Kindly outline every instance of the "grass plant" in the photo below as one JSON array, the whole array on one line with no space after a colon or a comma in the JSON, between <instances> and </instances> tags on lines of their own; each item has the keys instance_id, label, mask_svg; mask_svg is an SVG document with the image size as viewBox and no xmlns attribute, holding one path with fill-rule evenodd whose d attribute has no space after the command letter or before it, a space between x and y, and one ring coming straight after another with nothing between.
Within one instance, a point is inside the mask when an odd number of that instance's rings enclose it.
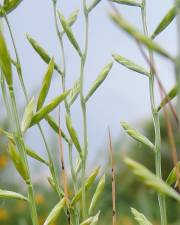
<instances>
[{"instance_id":1,"label":"grass plant","mask_svg":"<svg viewBox=\"0 0 180 225\"><path fill-rule=\"evenodd\" d=\"M84 27L84 44L79 43L73 31L72 26L77 20L79 11L75 10L67 19L63 14L62 9L58 7L58 0L51 0L53 8L53 17L56 33L59 44L59 55L61 59L60 66L56 61L31 35L27 34L27 40L35 51L47 65L46 69L38 95L30 99L24 80L24 75L13 32L9 19L8 14L21 4L23 0L5 0L0 7L0 17L7 27L10 35L15 56L14 60L9 51L7 42L1 26L0 29L0 59L1 81L1 90L7 114L11 122L11 131L1 129L1 133L7 137L8 143L8 152L17 172L25 183L27 191L25 195L8 190L0 190L0 198L18 199L28 204L31 217L32 225L39 225L37 209L35 198L34 185L32 181L33 173L31 175L28 157L33 158L49 169L48 181L52 189L57 195L57 202L49 213L43 224L51 225L60 220L63 213L66 218L67 225L97 225L101 214L101 209L96 209L95 204L99 201L105 185L105 174L101 175L93 193L89 197L89 191L93 186L101 168L95 168L88 177L87 168L89 147L88 142L88 120L87 116L88 102L109 75L113 66L113 59L119 64L147 78L149 82L149 94L155 138L153 142L127 123L123 121L121 124L126 133L135 140L145 145L153 152L155 163L155 174L139 163L125 156L124 161L143 184L157 192L161 225L167 225L168 221L166 209L166 198L171 198L180 203L180 195L172 186L179 188L180 179L178 160L171 123L165 106L169 107L178 125L180 110L180 96L179 92L180 72L180 51L179 42L177 56L174 56L156 42L155 38L162 33L170 25L173 20L177 18L177 28L178 38L180 42L180 1L176 0L174 6L167 13L151 35L149 33L146 13L147 9L146 0L113 0L109 1L113 9L109 16L113 22L135 40L149 68L148 70L128 59L116 53L112 54L112 60L101 69L97 77L86 93L84 86L86 78L86 66L88 58L89 42L89 30L91 15L101 1L97 0L88 1L81 0ZM161 156L162 152L159 116L161 110L164 111L165 118L172 151L174 167L165 182L162 177L162 167ZM158 54L167 59L175 66L176 84L167 94L159 78L155 63L154 54ZM64 37L66 36L68 40L80 61L79 76L75 81L71 89L67 90L67 67ZM47 155L47 160L31 149L26 145L24 137L27 131L33 126L37 126L42 137ZM43 119L56 134L59 141L59 162L61 166L62 183L59 178L59 172L55 165L49 145L41 124ZM115 4L133 7L141 12L143 33L141 32L122 16L118 11ZM109 144L112 173L112 224L117 225L116 210L116 203L115 170L111 137L109 129ZM17 73L26 103L22 120L20 117L17 106L17 92L14 88L15 71ZM82 115L82 135L80 136L75 128L71 110L73 103L79 99L79 109ZM54 72L59 75L60 85L59 95L55 97L47 104L46 100ZM149 225L153 224L142 213L133 208L131 210L135 220L141 225ZM162 102L157 106L155 96L155 83L157 79ZM172 98L178 96L176 110L171 103ZM68 164L64 162L66 153L64 149L65 144L68 149ZM54 118L51 114L54 109L58 110L58 118ZM69 180L72 180L73 190L69 196ZM62 131L61 124L62 119L66 124L66 128ZM65 115L61 115L61 107L65 107ZM70 178L67 177L67 167L70 168Z\"/></svg>"}]
</instances>

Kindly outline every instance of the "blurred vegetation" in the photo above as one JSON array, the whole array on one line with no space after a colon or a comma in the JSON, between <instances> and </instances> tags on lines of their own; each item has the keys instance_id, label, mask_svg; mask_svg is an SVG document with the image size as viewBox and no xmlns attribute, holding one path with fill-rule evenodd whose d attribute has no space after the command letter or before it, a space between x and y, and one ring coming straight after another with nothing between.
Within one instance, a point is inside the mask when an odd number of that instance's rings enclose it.
<instances>
[{"instance_id":1,"label":"blurred vegetation","mask_svg":"<svg viewBox=\"0 0 180 225\"><path fill-rule=\"evenodd\" d=\"M153 152L148 149L147 147L132 140L131 142L125 143L124 139L120 137L120 141L114 144L115 157L116 161L116 194L117 210L118 224L123 225L131 225L136 224L134 221L130 212L130 207L134 207L143 213L151 220L154 225L159 224L159 210L157 204L157 194L143 186L131 173L124 164L121 158L122 149L121 146L126 146L125 153L129 156L145 165L153 171L154 171L154 157ZM0 225L23 225L30 224L30 217L27 204L21 201L7 200L0 200ZM1 135L0 138L0 184L2 189L4 188L10 190L17 191L23 193L23 181L15 180L16 176L7 154L6 149L6 142ZM36 197L36 202L38 206L39 223L42 225L50 210L56 202L57 198L56 194L44 184L40 183L35 185ZM97 206L101 208L102 210L99 224L111 224L112 212L111 187L111 175L107 173L105 190ZM168 141L165 125L162 116L161 119L162 145L162 167L163 177L165 180L173 167L171 153ZM178 221L180 213L180 206L173 200L167 198L167 208L169 224L174 225L180 224L180 220ZM152 121L147 121L143 127L142 131L150 140L154 139ZM2 123L1 122L1 127L7 129L8 125L7 121ZM178 147L180 145L180 141L175 132L175 139ZM107 162L106 171L110 171L108 156L107 157ZM65 219L54 225L67 224ZM92 193L94 191L92 187Z\"/></svg>"}]
</instances>

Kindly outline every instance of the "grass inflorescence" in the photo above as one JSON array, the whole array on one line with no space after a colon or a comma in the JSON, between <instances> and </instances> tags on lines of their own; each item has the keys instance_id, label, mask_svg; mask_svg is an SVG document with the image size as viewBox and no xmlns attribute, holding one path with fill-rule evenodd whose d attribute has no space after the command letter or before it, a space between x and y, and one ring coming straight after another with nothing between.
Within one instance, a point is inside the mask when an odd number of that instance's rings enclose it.
<instances>
[{"instance_id":1,"label":"grass inflorescence","mask_svg":"<svg viewBox=\"0 0 180 225\"><path fill-rule=\"evenodd\" d=\"M152 34L149 34L146 13L147 9L146 0L111 0L112 12L109 17L117 26L135 40L143 57L148 64L148 69L117 53L112 53L112 59L99 71L96 79L90 86L86 94L85 89L86 71L89 49L90 25L91 13L100 4L101 0L93 0L89 3L85 0L81 1L82 7L84 38L83 44L79 42L72 28L77 21L79 10L73 11L68 18L64 17L62 10L57 6L58 0L52 0L53 12L53 18L60 51L61 63L59 64L30 34L26 35L27 40L38 55L47 65L38 94L30 99L23 77L22 67L13 32L10 23L8 14L21 4L22 0L6 0L0 7L0 17L7 25L16 59L12 59L2 26L0 29L0 56L1 90L4 103L11 126L11 131L0 129L1 133L7 137L8 143L7 149L10 158L17 172L21 177L26 188L26 193L22 194L8 190L0 189L0 198L18 199L29 205L29 212L33 225L39 225L34 186L32 179L33 175L30 171L29 156L49 169L48 181L51 188L57 195L57 200L45 220L44 225L53 224L60 219L63 214L66 218L67 224L76 225L97 225L102 214L101 209L97 209L96 204L100 201L105 185L105 174L101 175L95 186L95 181L99 174L100 167L94 169L88 177L87 168L89 148L88 141L88 127L87 104L111 72L113 61L143 76L148 79L150 104L155 136L154 141L150 141L148 137L138 131L126 122L121 122L122 127L130 137L147 147L154 154L155 162L155 174L141 164L125 156L124 161L136 177L145 185L157 192L161 224L168 225L166 205L166 198L171 198L180 203L180 195L171 185L175 185L176 189L180 188L179 165L172 127L166 107L168 105L179 127L180 97L179 91L180 73L180 49L175 57L154 40L159 35L177 18L178 38L180 43L179 31L180 17L180 2L176 0L174 5L159 23ZM161 158L162 152L159 112L163 110L168 133L174 166L165 182L162 177L162 162ZM154 54L159 54L167 59L174 65L176 74L176 83L167 94L159 78L155 63ZM64 37L66 37L80 60L79 75L70 89L67 88L67 63ZM48 159L45 159L35 151L29 148L25 142L25 135L32 126L37 126L44 143ZM59 145L59 161L61 169L62 182L59 177L54 159L41 124L44 120L57 136ZM141 32L122 16L116 8L116 4L135 8L141 12L143 33ZM109 128L109 142L112 176L112 224L117 225L116 193L115 166L111 136ZM14 85L15 73L17 73L26 103L22 119L20 117L17 102L16 91ZM52 78L55 71L59 74L61 88L58 95L46 103L47 96L52 85ZM82 116L82 136L76 129L71 110L72 106L77 99L79 99L79 110ZM135 220L141 225L149 225L153 224L143 214L135 209L130 208ZM155 96L155 83L157 81L162 101L157 106ZM178 95L177 107L172 106L171 100ZM53 117L51 112L58 108L58 119ZM61 116L61 107L65 108L65 115ZM70 181L74 189L70 195ZM62 119L65 123L65 131L61 125ZM70 179L67 173L67 168L70 168ZM68 148L68 152L64 151L64 146ZM94 193L89 193L94 186ZM12 69L13 65L16 70Z\"/></svg>"}]
</instances>

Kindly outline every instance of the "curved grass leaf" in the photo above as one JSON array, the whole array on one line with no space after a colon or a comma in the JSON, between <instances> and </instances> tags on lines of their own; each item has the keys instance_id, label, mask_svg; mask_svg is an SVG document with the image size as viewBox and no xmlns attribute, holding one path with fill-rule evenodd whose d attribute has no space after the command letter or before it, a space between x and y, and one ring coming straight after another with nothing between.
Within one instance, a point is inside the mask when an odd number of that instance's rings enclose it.
<instances>
[{"instance_id":1,"label":"curved grass leaf","mask_svg":"<svg viewBox=\"0 0 180 225\"><path fill-rule=\"evenodd\" d=\"M93 0L91 4L89 5L87 9L88 13L89 13L99 4L101 0Z\"/></svg>"},{"instance_id":2,"label":"curved grass leaf","mask_svg":"<svg viewBox=\"0 0 180 225\"><path fill-rule=\"evenodd\" d=\"M8 140L14 144L15 144L13 134L4 130L5 129L0 128L0 132L2 132L8 139Z\"/></svg>"},{"instance_id":3,"label":"curved grass leaf","mask_svg":"<svg viewBox=\"0 0 180 225\"><path fill-rule=\"evenodd\" d=\"M88 218L84 221L81 223L79 224L82 225L96 225L99 219L100 211L96 214L97 215Z\"/></svg>"},{"instance_id":4,"label":"curved grass leaf","mask_svg":"<svg viewBox=\"0 0 180 225\"><path fill-rule=\"evenodd\" d=\"M48 166L49 166L49 163L38 154L34 151L27 147L26 148L26 154L30 156L32 158L38 161L43 163Z\"/></svg>"},{"instance_id":5,"label":"curved grass leaf","mask_svg":"<svg viewBox=\"0 0 180 225\"><path fill-rule=\"evenodd\" d=\"M145 167L139 163L129 158L125 158L124 160L125 162L133 173L134 174L146 185L151 188L160 193L170 197L180 202L180 194L179 194L172 188L168 185L161 179L159 178Z\"/></svg>"},{"instance_id":6,"label":"curved grass leaf","mask_svg":"<svg viewBox=\"0 0 180 225\"><path fill-rule=\"evenodd\" d=\"M18 152L15 148L14 144L13 143L9 143L8 150L9 154L14 165L16 169L21 176L24 180L25 181L27 181L29 177L24 163L21 158L21 157Z\"/></svg>"},{"instance_id":7,"label":"curved grass leaf","mask_svg":"<svg viewBox=\"0 0 180 225\"><path fill-rule=\"evenodd\" d=\"M133 215L135 220L137 221L139 225L153 225L144 215L136 210L137 209L131 208L131 211Z\"/></svg>"},{"instance_id":8,"label":"curved grass leaf","mask_svg":"<svg viewBox=\"0 0 180 225\"><path fill-rule=\"evenodd\" d=\"M125 5L133 6L142 7L142 3L138 2L140 1L134 0L110 0L110 1Z\"/></svg>"},{"instance_id":9,"label":"curved grass leaf","mask_svg":"<svg viewBox=\"0 0 180 225\"><path fill-rule=\"evenodd\" d=\"M30 147L25 146L26 152L26 154L30 156L30 157L35 159L47 165L49 165L49 163L35 152L29 148ZM10 133L1 129L0 128L0 132L3 132L7 137L12 144L15 145L15 143L13 135Z\"/></svg>"},{"instance_id":10,"label":"curved grass leaf","mask_svg":"<svg viewBox=\"0 0 180 225\"><path fill-rule=\"evenodd\" d=\"M89 176L85 182L85 190L88 191L92 186L99 172L100 167L99 169L99 167L94 170L93 171L90 176ZM81 187L75 196L74 196L71 202L71 206L72 206L81 199L82 193L82 189Z\"/></svg>"},{"instance_id":11,"label":"curved grass leaf","mask_svg":"<svg viewBox=\"0 0 180 225\"><path fill-rule=\"evenodd\" d=\"M45 118L45 119L53 130L58 134L59 134L59 127L53 118L49 115L48 114ZM61 128L61 135L64 140L68 143L69 143L69 140L65 134L62 130Z\"/></svg>"},{"instance_id":12,"label":"curved grass leaf","mask_svg":"<svg viewBox=\"0 0 180 225\"><path fill-rule=\"evenodd\" d=\"M74 11L73 11L67 20L69 26L72 26L76 21L78 17L79 11L80 10L76 10Z\"/></svg>"},{"instance_id":13,"label":"curved grass leaf","mask_svg":"<svg viewBox=\"0 0 180 225\"><path fill-rule=\"evenodd\" d=\"M79 158L76 160L75 169L74 169L76 174L78 174L80 171L82 167L82 160Z\"/></svg>"},{"instance_id":14,"label":"curved grass leaf","mask_svg":"<svg viewBox=\"0 0 180 225\"><path fill-rule=\"evenodd\" d=\"M82 55L79 45L76 40L74 35L71 29L71 28L66 20L62 14L60 14L59 17L63 28L69 40L74 47L76 49L80 56L82 56Z\"/></svg>"},{"instance_id":15,"label":"curved grass leaf","mask_svg":"<svg viewBox=\"0 0 180 225\"><path fill-rule=\"evenodd\" d=\"M46 72L42 83L42 87L41 87L38 99L37 105L37 109L36 109L37 111L42 107L48 93L50 86L51 82L54 69L54 59L53 57L50 61Z\"/></svg>"},{"instance_id":16,"label":"curved grass leaf","mask_svg":"<svg viewBox=\"0 0 180 225\"><path fill-rule=\"evenodd\" d=\"M41 47L41 45L34 39L28 34L26 35L27 39L31 45L37 53L42 59L45 63L49 64L50 61L52 57L49 56L49 55L43 47ZM54 67L57 72L62 75L62 71L61 70L57 65L58 64L54 63Z\"/></svg>"},{"instance_id":17,"label":"curved grass leaf","mask_svg":"<svg viewBox=\"0 0 180 225\"><path fill-rule=\"evenodd\" d=\"M176 168L173 168L168 177L166 181L167 184L170 185L170 186L174 184L177 180ZM178 163L179 173L180 171L180 162L178 162Z\"/></svg>"},{"instance_id":18,"label":"curved grass leaf","mask_svg":"<svg viewBox=\"0 0 180 225\"><path fill-rule=\"evenodd\" d=\"M122 16L115 14L110 14L111 19L115 22L116 25L122 29L137 41L144 45L145 46L149 49L157 53L158 53L163 56L168 58L174 62L174 58L164 49L158 44L153 41L148 37L144 35L135 28L125 20Z\"/></svg>"},{"instance_id":19,"label":"curved grass leaf","mask_svg":"<svg viewBox=\"0 0 180 225\"><path fill-rule=\"evenodd\" d=\"M88 213L90 215L92 214L93 210L96 205L96 204L99 199L99 198L104 190L105 182L105 174L100 180L98 184L92 199L90 205Z\"/></svg>"},{"instance_id":20,"label":"curved grass leaf","mask_svg":"<svg viewBox=\"0 0 180 225\"><path fill-rule=\"evenodd\" d=\"M87 102L89 99L101 84L106 78L110 71L113 65L113 62L111 62L105 66L100 73L97 78L93 83L85 98L85 102Z\"/></svg>"},{"instance_id":21,"label":"curved grass leaf","mask_svg":"<svg viewBox=\"0 0 180 225\"><path fill-rule=\"evenodd\" d=\"M29 127L30 126L33 115L34 105L35 105L34 98L35 97L33 97L26 107L25 110L21 124L21 129L22 133L25 133L26 131Z\"/></svg>"},{"instance_id":22,"label":"curved grass leaf","mask_svg":"<svg viewBox=\"0 0 180 225\"><path fill-rule=\"evenodd\" d=\"M173 20L177 14L177 11L175 7L172 7L167 13L161 21L155 30L151 37L153 39L164 30L168 27L168 26Z\"/></svg>"},{"instance_id":23,"label":"curved grass leaf","mask_svg":"<svg viewBox=\"0 0 180 225\"><path fill-rule=\"evenodd\" d=\"M136 130L137 129L132 128L129 124L125 122L121 122L121 124L123 128L129 136L133 138L135 140L143 144L144 144L150 148L154 151L154 146L152 142L147 138Z\"/></svg>"},{"instance_id":24,"label":"curved grass leaf","mask_svg":"<svg viewBox=\"0 0 180 225\"><path fill-rule=\"evenodd\" d=\"M0 28L0 67L7 83L10 86L12 86L12 81L13 83L12 76L12 71L11 62L11 58L9 54L5 39L1 30Z\"/></svg>"},{"instance_id":25,"label":"curved grass leaf","mask_svg":"<svg viewBox=\"0 0 180 225\"><path fill-rule=\"evenodd\" d=\"M14 192L0 189L0 198L16 199L21 200L28 201L28 199L24 196L21 194Z\"/></svg>"},{"instance_id":26,"label":"curved grass leaf","mask_svg":"<svg viewBox=\"0 0 180 225\"><path fill-rule=\"evenodd\" d=\"M43 118L44 120L47 115L48 114L53 110L66 98L69 93L69 91L65 91L64 93L59 96L55 98L48 104L42 108L38 111L37 112L32 118L30 126L32 126L38 123L39 123Z\"/></svg>"},{"instance_id":27,"label":"curved grass leaf","mask_svg":"<svg viewBox=\"0 0 180 225\"><path fill-rule=\"evenodd\" d=\"M74 128L73 128L71 119L67 114L66 116L66 125L71 138L73 143L74 144L76 148L79 153L79 154L82 159L82 149L78 139L78 136Z\"/></svg>"},{"instance_id":28,"label":"curved grass leaf","mask_svg":"<svg viewBox=\"0 0 180 225\"><path fill-rule=\"evenodd\" d=\"M67 22L69 26L72 26L76 21L78 17L79 11L80 10L76 10L74 11L73 11L69 17L68 16ZM59 10L57 10L57 13L60 21L60 16L61 14ZM66 32L64 30L60 33L64 34Z\"/></svg>"},{"instance_id":29,"label":"curved grass leaf","mask_svg":"<svg viewBox=\"0 0 180 225\"><path fill-rule=\"evenodd\" d=\"M141 74L145 75L149 77L150 75L148 71L147 71L142 67L136 64L130 60L125 58L122 56L114 53L113 55L112 53L112 56L116 62L117 62L129 69Z\"/></svg>"},{"instance_id":30,"label":"curved grass leaf","mask_svg":"<svg viewBox=\"0 0 180 225\"><path fill-rule=\"evenodd\" d=\"M65 202L65 198L64 198L57 204L56 204L50 213L43 225L51 225L59 218L62 211L65 206L66 200Z\"/></svg>"},{"instance_id":31,"label":"curved grass leaf","mask_svg":"<svg viewBox=\"0 0 180 225\"><path fill-rule=\"evenodd\" d=\"M159 111L169 102L175 97L177 96L178 90L178 85L176 84L167 94L167 95L162 101L159 106L158 105L157 111Z\"/></svg>"},{"instance_id":32,"label":"curved grass leaf","mask_svg":"<svg viewBox=\"0 0 180 225\"><path fill-rule=\"evenodd\" d=\"M14 10L23 0L7 0L9 1L4 1L4 5L1 7L0 8L0 17L4 17L6 13L7 14L8 14Z\"/></svg>"},{"instance_id":33,"label":"curved grass leaf","mask_svg":"<svg viewBox=\"0 0 180 225\"><path fill-rule=\"evenodd\" d=\"M80 91L80 79L76 80L78 81L75 81L74 85L70 92L68 97L68 101L69 103L68 104L70 108L78 96Z\"/></svg>"}]
</instances>

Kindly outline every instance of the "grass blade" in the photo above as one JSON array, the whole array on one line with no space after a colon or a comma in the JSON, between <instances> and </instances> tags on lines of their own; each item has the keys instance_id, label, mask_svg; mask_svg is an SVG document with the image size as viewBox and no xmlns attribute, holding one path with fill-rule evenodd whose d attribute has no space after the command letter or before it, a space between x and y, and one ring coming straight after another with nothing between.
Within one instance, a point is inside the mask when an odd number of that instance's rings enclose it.
<instances>
[{"instance_id":1,"label":"grass blade","mask_svg":"<svg viewBox=\"0 0 180 225\"><path fill-rule=\"evenodd\" d=\"M0 8L0 17L4 17L6 15L4 14L9 14L11 12L16 8L20 5L19 4L24 0L12 0L10 1L4 1L4 5L1 7Z\"/></svg>"},{"instance_id":2,"label":"grass blade","mask_svg":"<svg viewBox=\"0 0 180 225\"><path fill-rule=\"evenodd\" d=\"M85 101L86 103L89 99L98 88L101 84L106 78L110 71L113 65L113 62L111 62L105 66L100 73L97 78L92 85L89 91L88 92L87 96L85 97Z\"/></svg>"},{"instance_id":3,"label":"grass blade","mask_svg":"<svg viewBox=\"0 0 180 225\"><path fill-rule=\"evenodd\" d=\"M22 160L20 155L17 150L16 150L14 145L13 143L9 143L8 150L9 154L14 165L16 169L23 179L25 181L27 181L29 177L28 178L28 173L25 166L23 161Z\"/></svg>"},{"instance_id":4,"label":"grass blade","mask_svg":"<svg viewBox=\"0 0 180 225\"><path fill-rule=\"evenodd\" d=\"M66 116L66 125L71 138L73 143L74 143L74 144L76 148L79 153L79 154L82 159L82 149L80 143L78 139L78 137L77 133L73 127L71 119L67 114Z\"/></svg>"},{"instance_id":5,"label":"grass blade","mask_svg":"<svg viewBox=\"0 0 180 225\"><path fill-rule=\"evenodd\" d=\"M168 103L175 97L177 96L178 90L178 85L176 84L167 94L167 95L161 102L157 109L158 112Z\"/></svg>"},{"instance_id":6,"label":"grass blade","mask_svg":"<svg viewBox=\"0 0 180 225\"><path fill-rule=\"evenodd\" d=\"M134 0L110 0L110 1L121 4L126 5L133 6L142 7L142 3L138 2L140 1Z\"/></svg>"},{"instance_id":7,"label":"grass blade","mask_svg":"<svg viewBox=\"0 0 180 225\"><path fill-rule=\"evenodd\" d=\"M47 165L49 165L49 163L44 159L40 156L34 151L28 147L26 146L25 145L26 150L26 154L30 156L30 157L35 159ZM0 132L3 132L7 137L11 144L12 143L14 146L15 144L14 138L12 134L1 129L0 128Z\"/></svg>"},{"instance_id":8,"label":"grass blade","mask_svg":"<svg viewBox=\"0 0 180 225\"><path fill-rule=\"evenodd\" d=\"M25 109L23 117L21 124L21 130L23 134L24 134L29 127L30 126L33 115L34 105L35 107L34 97L33 97L28 104Z\"/></svg>"},{"instance_id":9,"label":"grass blade","mask_svg":"<svg viewBox=\"0 0 180 225\"><path fill-rule=\"evenodd\" d=\"M122 56L114 53L113 55L112 53L112 56L116 62L117 62L129 69L141 74L145 75L149 77L150 76L149 72L148 72L142 67L136 64L130 60L125 58L125 57Z\"/></svg>"},{"instance_id":10,"label":"grass blade","mask_svg":"<svg viewBox=\"0 0 180 225\"><path fill-rule=\"evenodd\" d=\"M93 0L91 4L89 5L87 9L88 13L89 13L99 4L101 0Z\"/></svg>"},{"instance_id":11,"label":"grass blade","mask_svg":"<svg viewBox=\"0 0 180 225\"><path fill-rule=\"evenodd\" d=\"M74 11L73 11L67 20L69 26L72 26L76 21L78 17L79 11L80 10L76 10Z\"/></svg>"},{"instance_id":12,"label":"grass blade","mask_svg":"<svg viewBox=\"0 0 180 225\"><path fill-rule=\"evenodd\" d=\"M66 20L62 14L60 14L59 17L64 30L69 40L74 47L76 49L80 56L82 56L82 55L79 45L76 40L74 35L71 29L71 28Z\"/></svg>"},{"instance_id":13,"label":"grass blade","mask_svg":"<svg viewBox=\"0 0 180 225\"><path fill-rule=\"evenodd\" d=\"M4 198L13 199L21 200L28 201L28 199L26 197L21 194L14 192L0 189L0 198Z\"/></svg>"},{"instance_id":14,"label":"grass blade","mask_svg":"<svg viewBox=\"0 0 180 225\"><path fill-rule=\"evenodd\" d=\"M97 215L88 218L79 225L96 225L99 219L100 211L96 214Z\"/></svg>"},{"instance_id":15,"label":"grass blade","mask_svg":"<svg viewBox=\"0 0 180 225\"><path fill-rule=\"evenodd\" d=\"M69 17L68 16L67 22L69 26L72 26L76 21L78 17L79 11L80 10L76 10L74 11L73 11ZM57 10L57 13L60 21L60 15L61 15L60 11ZM66 32L64 30L60 33L62 33L62 35Z\"/></svg>"},{"instance_id":16,"label":"grass blade","mask_svg":"<svg viewBox=\"0 0 180 225\"><path fill-rule=\"evenodd\" d=\"M53 118L49 115L48 114L45 118L45 119L53 130L58 134L59 134L59 127ZM62 130L61 128L61 135L64 140L68 143L69 143L69 140L65 134Z\"/></svg>"},{"instance_id":17,"label":"grass blade","mask_svg":"<svg viewBox=\"0 0 180 225\"><path fill-rule=\"evenodd\" d=\"M175 7L172 7L167 13L161 21L155 30L151 37L153 39L158 35L164 30L168 27L168 26L173 20L177 14L177 11Z\"/></svg>"},{"instance_id":18,"label":"grass blade","mask_svg":"<svg viewBox=\"0 0 180 225\"><path fill-rule=\"evenodd\" d=\"M125 122L121 122L121 124L123 128L129 136L133 138L135 140L143 144L144 144L154 151L154 146L152 142L147 138L136 130L137 129L132 128L129 124Z\"/></svg>"},{"instance_id":19,"label":"grass blade","mask_svg":"<svg viewBox=\"0 0 180 225\"><path fill-rule=\"evenodd\" d=\"M158 44L151 40L151 39L144 35L135 28L125 20L122 16L115 14L110 14L111 19L115 22L116 25L122 29L137 41L144 45L145 46L149 49L157 53L158 53L163 56L170 59L170 60L174 61L174 58L165 50Z\"/></svg>"},{"instance_id":20,"label":"grass blade","mask_svg":"<svg viewBox=\"0 0 180 225\"><path fill-rule=\"evenodd\" d=\"M65 91L64 93L59 96L55 98L48 104L42 108L38 111L37 112L32 118L30 126L32 126L38 123L39 123L43 118L44 120L48 113L49 113L53 110L66 98L69 93L69 91Z\"/></svg>"},{"instance_id":21,"label":"grass blade","mask_svg":"<svg viewBox=\"0 0 180 225\"><path fill-rule=\"evenodd\" d=\"M41 47L41 45L34 39L28 34L26 35L27 39L31 45L37 53L42 59L45 63L49 64L50 61L52 57L49 56L49 55L43 47ZM54 63L54 67L57 72L62 75L62 71L59 68L56 63Z\"/></svg>"},{"instance_id":22,"label":"grass blade","mask_svg":"<svg viewBox=\"0 0 180 225\"><path fill-rule=\"evenodd\" d=\"M57 204L56 204L50 213L43 225L50 225L54 223L59 217L62 211L65 206L66 200L65 202L65 198L64 198Z\"/></svg>"},{"instance_id":23,"label":"grass blade","mask_svg":"<svg viewBox=\"0 0 180 225\"><path fill-rule=\"evenodd\" d=\"M129 158L125 158L125 162L133 173L134 174L146 185L151 188L160 193L170 197L180 202L180 194L179 194L162 180L159 178L145 167L139 163Z\"/></svg>"},{"instance_id":24,"label":"grass blade","mask_svg":"<svg viewBox=\"0 0 180 225\"><path fill-rule=\"evenodd\" d=\"M171 186L172 185L177 181L177 176L176 167L174 167L170 173L166 181L167 184ZM180 172L180 162L178 162L178 167Z\"/></svg>"},{"instance_id":25,"label":"grass blade","mask_svg":"<svg viewBox=\"0 0 180 225\"><path fill-rule=\"evenodd\" d=\"M26 146L26 151L27 155L28 155L32 158L38 161L43 163L48 166L49 166L49 163L34 151L31 149L27 147Z\"/></svg>"},{"instance_id":26,"label":"grass blade","mask_svg":"<svg viewBox=\"0 0 180 225\"><path fill-rule=\"evenodd\" d=\"M90 176L89 176L85 182L85 188L87 192L89 189L90 189L94 182L99 172L99 167L94 170L93 171ZM71 206L72 206L81 199L82 193L82 189L81 187L75 196L74 196L71 202Z\"/></svg>"},{"instance_id":27,"label":"grass blade","mask_svg":"<svg viewBox=\"0 0 180 225\"><path fill-rule=\"evenodd\" d=\"M135 220L140 224L138 225L152 225L152 223L141 213L136 210L137 209L131 208L131 211L133 215Z\"/></svg>"},{"instance_id":28,"label":"grass blade","mask_svg":"<svg viewBox=\"0 0 180 225\"><path fill-rule=\"evenodd\" d=\"M80 91L80 79L78 79L74 84L73 88L72 88L68 97L68 101L69 103L68 104L70 108L78 96Z\"/></svg>"},{"instance_id":29,"label":"grass blade","mask_svg":"<svg viewBox=\"0 0 180 225\"><path fill-rule=\"evenodd\" d=\"M91 215L96 204L99 199L99 198L104 190L105 182L105 174L100 180L98 184L95 192L91 201L89 209L88 214Z\"/></svg>"},{"instance_id":30,"label":"grass blade","mask_svg":"<svg viewBox=\"0 0 180 225\"><path fill-rule=\"evenodd\" d=\"M37 109L36 109L37 111L42 107L48 93L50 86L51 82L54 69L54 59L53 57L50 61L46 72L42 83L42 87L41 87L38 99L37 105Z\"/></svg>"},{"instance_id":31,"label":"grass blade","mask_svg":"<svg viewBox=\"0 0 180 225\"><path fill-rule=\"evenodd\" d=\"M0 28L0 67L2 71L8 85L11 86L13 81L12 78L12 71L11 62L11 58L9 54L5 39L1 30Z\"/></svg>"}]
</instances>

